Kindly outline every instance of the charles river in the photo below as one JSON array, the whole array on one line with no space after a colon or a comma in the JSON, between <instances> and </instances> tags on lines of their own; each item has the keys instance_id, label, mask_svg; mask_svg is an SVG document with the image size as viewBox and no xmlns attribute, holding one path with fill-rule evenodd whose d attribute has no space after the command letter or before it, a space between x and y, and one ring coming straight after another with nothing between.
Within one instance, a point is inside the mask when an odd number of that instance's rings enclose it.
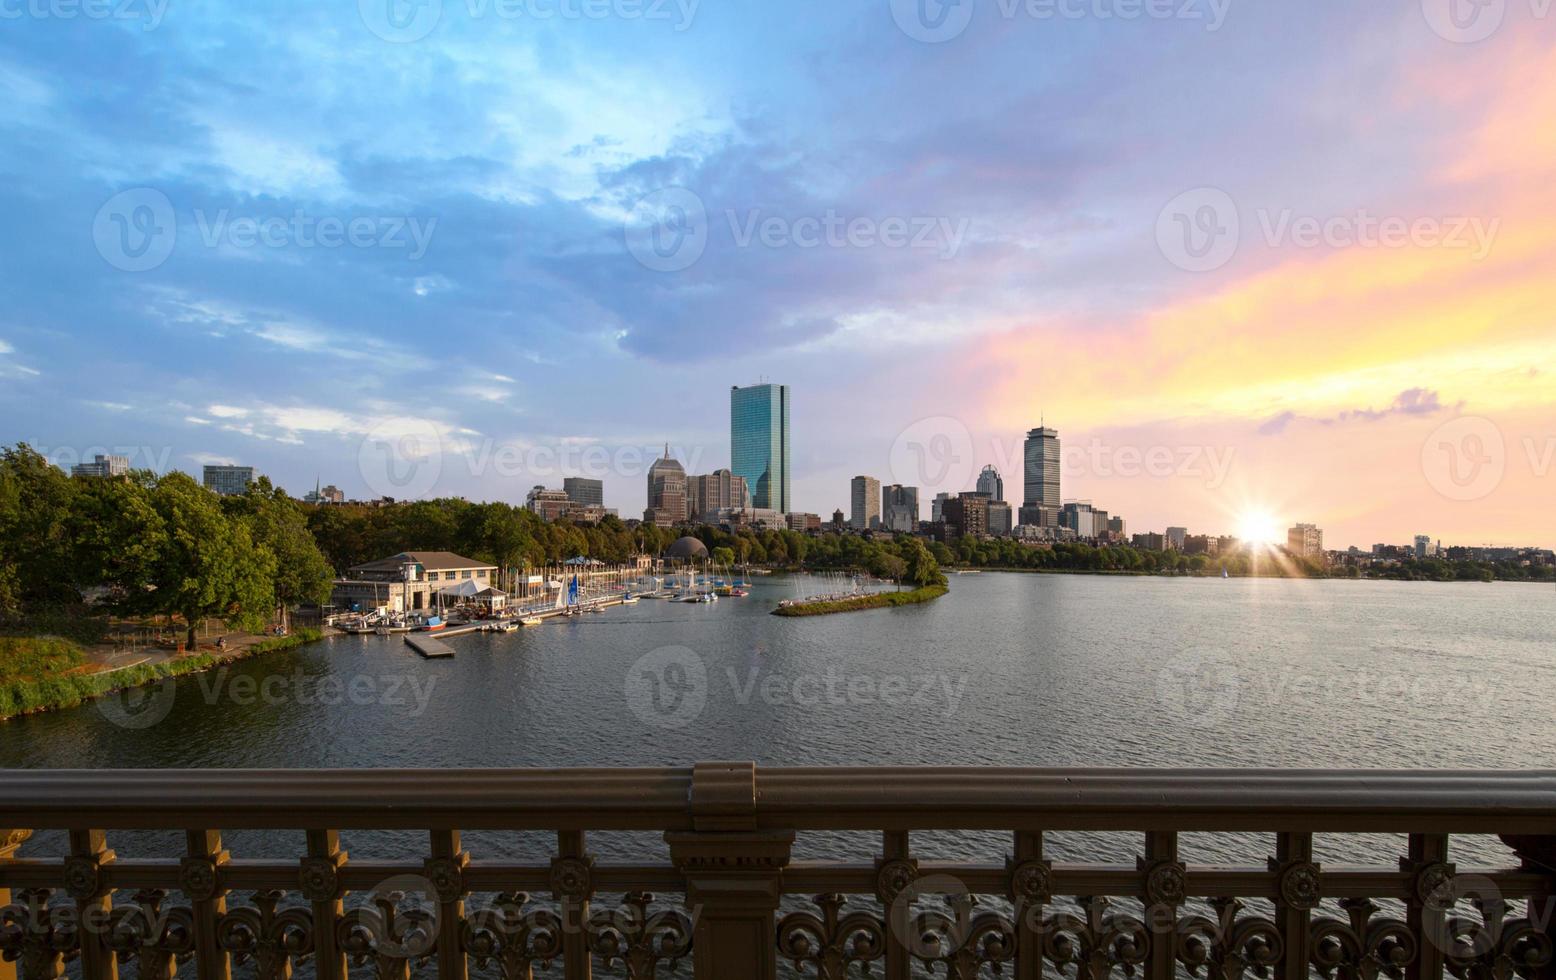
<instances>
[{"instance_id":1,"label":"charles river","mask_svg":"<svg viewBox=\"0 0 1556 980\"><path fill-rule=\"evenodd\" d=\"M423 661L395 637L342 637L77 709L0 724L0 767L372 767L648 766L751 759L762 765L866 764L1139 767L1544 768L1556 757L1556 647L1551 642L1556 590L1549 585L1132 578L987 573L951 576L952 593L929 605L805 619L768 615L796 587L782 576L757 581L750 597L697 605L650 601L509 634L454 637L455 660ZM1261 862L1271 843L1256 835L1184 835L1187 860ZM1138 843L1134 834L1054 834L1051 857L1129 859ZM921 855L999 859L1008 844L999 834L915 834ZM468 834L465 845L478 857L545 855L547 835ZM1322 835L1319 858L1391 860L1399 840ZM803 835L796 856L868 855L878 837ZM422 846L421 834L353 834L346 845L362 858ZM599 835L590 844L606 858L663 847L647 835ZM296 846L236 833L228 841L235 854L296 853ZM1492 840L1462 839L1452 855L1462 863L1505 854ZM120 856L137 855L136 837L167 846L169 835L117 835Z\"/></svg>"}]
</instances>

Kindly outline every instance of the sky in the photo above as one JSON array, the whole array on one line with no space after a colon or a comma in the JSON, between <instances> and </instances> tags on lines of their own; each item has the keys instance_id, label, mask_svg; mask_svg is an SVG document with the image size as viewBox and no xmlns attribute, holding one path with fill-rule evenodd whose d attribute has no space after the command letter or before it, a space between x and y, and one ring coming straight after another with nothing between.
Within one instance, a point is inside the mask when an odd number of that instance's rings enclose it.
<instances>
[{"instance_id":1,"label":"sky","mask_svg":"<svg viewBox=\"0 0 1556 980\"><path fill-rule=\"evenodd\" d=\"M1431 536L1450 544L1556 544L1556 19L1547 0L1255 3L1242 0L872 0L786 4L717 0L376 0L247 4L170 0L0 0L0 436L29 443L63 465L109 450L158 471L247 463L299 496L321 481L356 497L460 496L522 503L529 488L579 474L605 479L607 504L633 517L645 506L645 470L666 444L695 473L729 465L728 388L768 379L791 386L795 507L830 516L858 473L935 492L969 489L983 465L996 465L1019 504L1022 436L1039 423L1058 429L1065 448L1062 494L1122 515L1135 533L1179 524L1201 533L1316 522L1333 548Z\"/></svg>"}]
</instances>

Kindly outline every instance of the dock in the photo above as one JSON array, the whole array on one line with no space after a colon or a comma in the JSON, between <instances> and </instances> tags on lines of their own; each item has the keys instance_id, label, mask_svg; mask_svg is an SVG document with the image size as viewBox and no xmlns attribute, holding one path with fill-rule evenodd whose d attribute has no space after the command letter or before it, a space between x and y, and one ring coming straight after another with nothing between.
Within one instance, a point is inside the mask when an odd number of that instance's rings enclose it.
<instances>
[{"instance_id":1,"label":"dock","mask_svg":"<svg viewBox=\"0 0 1556 980\"><path fill-rule=\"evenodd\" d=\"M405 643L422 656L429 659L446 658L452 658L455 654L454 649L436 638L425 635L405 636Z\"/></svg>"}]
</instances>

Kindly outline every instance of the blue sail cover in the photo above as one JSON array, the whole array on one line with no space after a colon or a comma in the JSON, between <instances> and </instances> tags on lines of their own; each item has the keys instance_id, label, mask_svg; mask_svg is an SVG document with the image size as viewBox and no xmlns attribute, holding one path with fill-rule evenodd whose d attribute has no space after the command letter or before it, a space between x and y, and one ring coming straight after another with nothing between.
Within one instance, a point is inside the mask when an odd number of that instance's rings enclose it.
<instances>
[{"instance_id":1,"label":"blue sail cover","mask_svg":"<svg viewBox=\"0 0 1556 980\"><path fill-rule=\"evenodd\" d=\"M575 574L572 578L569 585L568 599L570 604L576 604L578 600L579 586L579 577Z\"/></svg>"}]
</instances>

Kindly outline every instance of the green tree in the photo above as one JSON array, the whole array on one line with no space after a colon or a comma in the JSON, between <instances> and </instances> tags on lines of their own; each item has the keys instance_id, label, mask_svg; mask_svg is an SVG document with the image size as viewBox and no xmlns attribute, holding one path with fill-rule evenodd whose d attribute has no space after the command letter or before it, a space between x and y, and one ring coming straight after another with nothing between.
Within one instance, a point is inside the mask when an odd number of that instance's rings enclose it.
<instances>
[{"instance_id":1,"label":"green tree","mask_svg":"<svg viewBox=\"0 0 1556 980\"><path fill-rule=\"evenodd\" d=\"M228 515L245 526L254 545L268 551L274 560L271 581L273 600L283 619L288 609L301 604L323 605L330 598L333 570L309 531L305 517L284 491L272 487L267 477L261 477L244 495L223 498L223 505Z\"/></svg>"}]
</instances>

